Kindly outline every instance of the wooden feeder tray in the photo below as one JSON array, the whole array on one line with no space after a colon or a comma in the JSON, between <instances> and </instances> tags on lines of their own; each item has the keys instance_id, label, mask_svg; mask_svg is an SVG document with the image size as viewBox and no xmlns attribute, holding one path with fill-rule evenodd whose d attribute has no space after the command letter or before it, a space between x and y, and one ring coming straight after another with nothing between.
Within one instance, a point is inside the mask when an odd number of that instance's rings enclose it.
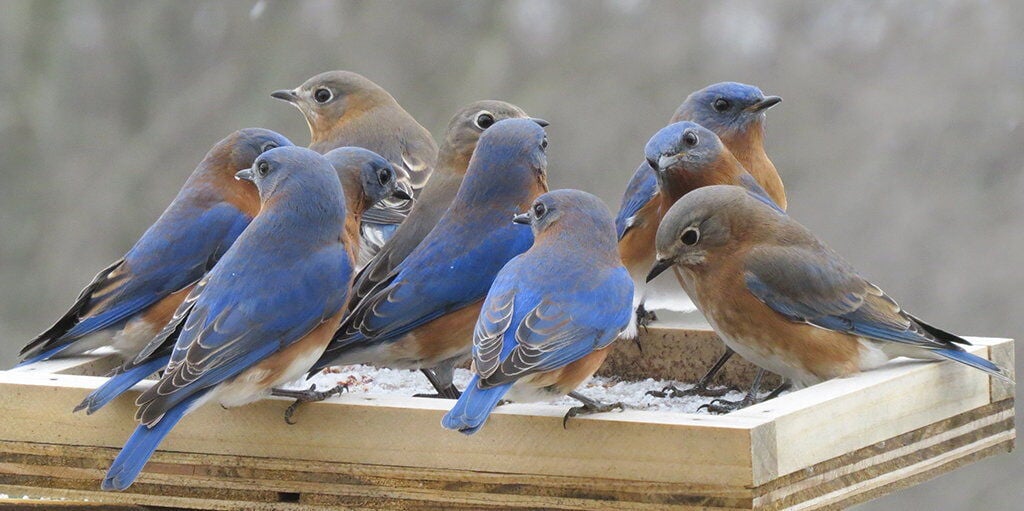
<instances>
[{"instance_id":1,"label":"wooden feeder tray","mask_svg":"<svg viewBox=\"0 0 1024 511\"><path fill-rule=\"evenodd\" d=\"M451 401L385 395L350 394L301 408L292 427L281 419L287 401L271 399L232 410L207 405L184 419L165 440L132 488L121 493L98 490L106 469L135 426L133 397L148 381L92 416L70 413L73 407L105 380L101 377L114 363L110 357L94 356L48 362L0 373L0 494L68 499L55 508L143 509L224 509L275 510L357 508L382 509L671 509L675 510L836 509L875 498L1014 447L1014 387L957 364L899 360L859 376L826 382L723 416L634 410L576 418L562 428L565 405L513 404L499 407L479 434L469 437L442 429L439 423ZM642 337L643 353L633 343L619 342L602 371L628 378L655 378L694 381L723 350L712 331L698 328L653 328ZM972 338L974 353L1013 369L1013 340ZM731 361L721 378L721 383L748 386L754 369L743 362Z\"/></svg>"}]
</instances>

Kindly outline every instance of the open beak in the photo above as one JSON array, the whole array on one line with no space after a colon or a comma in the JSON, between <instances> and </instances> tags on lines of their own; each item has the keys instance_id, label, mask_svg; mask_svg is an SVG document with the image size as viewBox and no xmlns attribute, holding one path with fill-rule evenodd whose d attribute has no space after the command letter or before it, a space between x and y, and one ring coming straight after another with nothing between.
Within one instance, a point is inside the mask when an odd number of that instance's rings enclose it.
<instances>
[{"instance_id":1,"label":"open beak","mask_svg":"<svg viewBox=\"0 0 1024 511\"><path fill-rule=\"evenodd\" d=\"M760 112L766 110L779 103L782 102L782 98L778 96L766 96L761 100L748 107L747 110L751 112Z\"/></svg>"},{"instance_id":2,"label":"open beak","mask_svg":"<svg viewBox=\"0 0 1024 511\"><path fill-rule=\"evenodd\" d=\"M537 124L542 127L547 127L550 123L547 121L543 119L537 118L531 118L531 120Z\"/></svg>"},{"instance_id":3,"label":"open beak","mask_svg":"<svg viewBox=\"0 0 1024 511\"><path fill-rule=\"evenodd\" d=\"M291 103L296 103L300 99L294 90L279 90L271 93L271 97Z\"/></svg>"},{"instance_id":4,"label":"open beak","mask_svg":"<svg viewBox=\"0 0 1024 511\"><path fill-rule=\"evenodd\" d=\"M531 223L530 217L530 213L521 213L513 216L513 222L517 224L522 224L527 225Z\"/></svg>"},{"instance_id":5,"label":"open beak","mask_svg":"<svg viewBox=\"0 0 1024 511\"><path fill-rule=\"evenodd\" d=\"M235 175L235 179L239 180L243 180L247 181L254 182L254 172L250 169L244 169L239 171Z\"/></svg>"},{"instance_id":6,"label":"open beak","mask_svg":"<svg viewBox=\"0 0 1024 511\"><path fill-rule=\"evenodd\" d=\"M399 199L407 201L411 201L414 200L413 196L405 190L401 188L396 188L392 194L393 198Z\"/></svg>"},{"instance_id":7,"label":"open beak","mask_svg":"<svg viewBox=\"0 0 1024 511\"><path fill-rule=\"evenodd\" d=\"M649 282L655 278L676 263L673 259L659 259L653 267L646 278L646 282Z\"/></svg>"}]
</instances>

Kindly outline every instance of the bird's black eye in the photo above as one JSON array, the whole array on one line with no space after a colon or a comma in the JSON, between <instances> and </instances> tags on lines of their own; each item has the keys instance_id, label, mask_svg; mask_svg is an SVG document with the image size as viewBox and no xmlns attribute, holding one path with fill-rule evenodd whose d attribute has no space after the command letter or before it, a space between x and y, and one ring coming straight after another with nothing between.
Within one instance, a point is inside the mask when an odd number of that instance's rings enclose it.
<instances>
[{"instance_id":1,"label":"bird's black eye","mask_svg":"<svg viewBox=\"0 0 1024 511\"><path fill-rule=\"evenodd\" d=\"M723 98L719 98L714 101L712 105L714 109L718 112L724 112L730 109L731 105L730 101Z\"/></svg>"},{"instance_id":2,"label":"bird's black eye","mask_svg":"<svg viewBox=\"0 0 1024 511\"><path fill-rule=\"evenodd\" d=\"M692 131L688 131L684 134L683 139L684 143L689 146L692 147L696 146L699 142L699 138L696 133Z\"/></svg>"},{"instance_id":3,"label":"bird's black eye","mask_svg":"<svg viewBox=\"0 0 1024 511\"><path fill-rule=\"evenodd\" d=\"M265 161L260 161L257 166L257 172L259 176L264 177L268 174L269 170L269 164Z\"/></svg>"},{"instance_id":4,"label":"bird's black eye","mask_svg":"<svg viewBox=\"0 0 1024 511\"><path fill-rule=\"evenodd\" d=\"M541 203L536 203L533 207L534 216L539 219L545 215L547 211L547 209L545 205Z\"/></svg>"},{"instance_id":5,"label":"bird's black eye","mask_svg":"<svg viewBox=\"0 0 1024 511\"><path fill-rule=\"evenodd\" d=\"M481 130L485 130L494 124L495 120L492 114L486 111L483 111L477 115L474 122L476 126Z\"/></svg>"},{"instance_id":6,"label":"bird's black eye","mask_svg":"<svg viewBox=\"0 0 1024 511\"><path fill-rule=\"evenodd\" d=\"M680 239L684 245L691 246L695 245L699 240L700 236L699 231L696 227L689 227L683 231Z\"/></svg>"},{"instance_id":7,"label":"bird's black eye","mask_svg":"<svg viewBox=\"0 0 1024 511\"><path fill-rule=\"evenodd\" d=\"M330 89L321 87L316 90L313 95L314 99L319 103L323 104L329 101L333 98L333 94Z\"/></svg>"},{"instance_id":8,"label":"bird's black eye","mask_svg":"<svg viewBox=\"0 0 1024 511\"><path fill-rule=\"evenodd\" d=\"M381 185L386 185L390 182L392 178L392 174L390 170L385 168L381 168L383 169L378 170L377 176L378 180Z\"/></svg>"},{"instance_id":9,"label":"bird's black eye","mask_svg":"<svg viewBox=\"0 0 1024 511\"><path fill-rule=\"evenodd\" d=\"M262 145L260 149L260 153L262 153L275 148L278 147L276 143L272 142L267 142Z\"/></svg>"},{"instance_id":10,"label":"bird's black eye","mask_svg":"<svg viewBox=\"0 0 1024 511\"><path fill-rule=\"evenodd\" d=\"M541 145L541 149L544 150L547 148L548 144L548 140L546 136L545 136L542 141Z\"/></svg>"}]
</instances>

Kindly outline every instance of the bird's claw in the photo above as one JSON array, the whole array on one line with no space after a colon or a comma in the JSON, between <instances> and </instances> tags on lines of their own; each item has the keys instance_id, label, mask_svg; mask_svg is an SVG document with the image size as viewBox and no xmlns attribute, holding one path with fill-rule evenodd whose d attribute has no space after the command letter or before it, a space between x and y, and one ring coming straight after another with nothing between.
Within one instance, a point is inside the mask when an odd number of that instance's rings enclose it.
<instances>
[{"instance_id":1,"label":"bird's claw","mask_svg":"<svg viewBox=\"0 0 1024 511\"><path fill-rule=\"evenodd\" d=\"M413 397L444 399L459 399L461 392L453 385L451 385L442 392L434 393L426 393L414 394Z\"/></svg>"},{"instance_id":2,"label":"bird's claw","mask_svg":"<svg viewBox=\"0 0 1024 511\"><path fill-rule=\"evenodd\" d=\"M608 412L616 410L623 411L625 410L625 405L619 401L615 403L607 404L599 404L595 405L589 404L585 404L573 407L568 410L563 418L563 429L567 429L567 423L570 418L585 415Z\"/></svg>"},{"instance_id":3,"label":"bird's claw","mask_svg":"<svg viewBox=\"0 0 1024 511\"><path fill-rule=\"evenodd\" d=\"M688 389L682 390L672 384L663 388L659 391L647 391L645 395L661 398L670 398L690 396L715 397L720 397L725 395L734 389L727 387L723 387L715 389L711 389L704 385L696 385Z\"/></svg>"},{"instance_id":4,"label":"bird's claw","mask_svg":"<svg viewBox=\"0 0 1024 511\"><path fill-rule=\"evenodd\" d=\"M755 400L744 398L744 399L733 401L721 399L715 399L708 403L701 405L698 409L698 411L702 409L706 410L712 414L726 414L746 407L755 404Z\"/></svg>"},{"instance_id":5,"label":"bird's claw","mask_svg":"<svg viewBox=\"0 0 1024 511\"><path fill-rule=\"evenodd\" d=\"M282 397L291 397L296 400L284 411L284 419L287 424L293 425L296 423L291 419L295 412L302 403L323 401L329 398L340 394L349 390L348 385L344 384L340 384L326 391L317 391L315 383L306 390L294 390L272 389L271 395Z\"/></svg>"}]
</instances>

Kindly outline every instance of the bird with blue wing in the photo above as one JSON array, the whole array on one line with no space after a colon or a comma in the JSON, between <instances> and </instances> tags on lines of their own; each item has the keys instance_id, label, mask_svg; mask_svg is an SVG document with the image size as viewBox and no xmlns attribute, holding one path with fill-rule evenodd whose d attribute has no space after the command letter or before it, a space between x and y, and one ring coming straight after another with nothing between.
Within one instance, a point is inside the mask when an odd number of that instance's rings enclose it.
<instances>
[{"instance_id":1,"label":"bird with blue wing","mask_svg":"<svg viewBox=\"0 0 1024 511\"><path fill-rule=\"evenodd\" d=\"M333 166L339 176L346 201L346 214L344 218L346 245L353 260L356 256L361 239L359 229L361 213L385 198L396 196L402 199L410 198L397 185L396 173L390 162L369 150L353 147L333 149L324 156ZM167 327L156 336L158 340L149 342L148 349L135 355L108 375L108 380L88 396L74 410L86 410L86 414L92 414L148 376L166 366L179 332L180 321L184 317L180 315L172 318ZM252 183L242 182L246 186L251 187L254 194L258 193ZM324 395L334 394L341 389L333 389Z\"/></svg>"},{"instance_id":2,"label":"bird with blue wing","mask_svg":"<svg viewBox=\"0 0 1024 511\"><path fill-rule=\"evenodd\" d=\"M398 173L398 187L413 196L417 196L432 173L438 154L438 147L428 130L419 124L385 89L362 75L349 71L338 70L321 73L310 78L296 88L274 91L272 97L289 103L298 108L305 118L311 134L310 148L322 154L339 147L352 146L361 147L375 152L391 162ZM372 207L362 215L361 232L363 238L357 263L358 268L365 266L403 222L413 206L413 201L389 198Z\"/></svg>"},{"instance_id":3,"label":"bird with blue wing","mask_svg":"<svg viewBox=\"0 0 1024 511\"><path fill-rule=\"evenodd\" d=\"M140 423L110 467L101 487L106 490L123 490L134 482L147 460L176 423L190 411L211 400L225 407L241 406L269 395L272 389L300 377L321 354L338 325L344 311L354 268L344 241L345 200L337 173L326 159L309 149L287 146L265 152L249 169L238 172L238 178L255 182L262 206L257 216L216 265L193 290L175 314L176 325L166 326L179 331L163 376L138 397L136 418ZM157 336L143 354L164 344Z\"/></svg>"},{"instance_id":4,"label":"bird with blue wing","mask_svg":"<svg viewBox=\"0 0 1024 511\"><path fill-rule=\"evenodd\" d=\"M663 204L673 204L690 192L701 187L724 184L740 186L748 190L779 211L783 211L744 167L713 131L695 123L684 121L667 126L655 134L645 147L645 156L650 167L654 169L660 192L667 200ZM710 389L709 385L715 375L734 353L727 347L726 351L704 376L691 389L681 390L671 385L659 391L651 391L647 394L662 397L673 397L696 394L708 396L724 395L729 389ZM757 394L764 374L758 372L749 394ZM779 387L772 394L776 394L786 389Z\"/></svg>"},{"instance_id":5,"label":"bird with blue wing","mask_svg":"<svg viewBox=\"0 0 1024 511\"><path fill-rule=\"evenodd\" d=\"M472 343L472 331L481 303L495 276L505 263L528 248L533 241L529 229L518 229L508 220L516 213L529 206L538 195L547 191L546 158L547 137L544 129L531 119L515 118L499 121L483 132L467 168L466 175L452 204L431 232L390 274L361 299L344 321L322 357L314 366L315 371L333 364L365 364L400 369L434 369L425 373L441 397L456 398L458 391L451 382L454 367L469 356Z\"/></svg>"},{"instance_id":6,"label":"bird with blue wing","mask_svg":"<svg viewBox=\"0 0 1024 511\"><path fill-rule=\"evenodd\" d=\"M528 114L520 108L507 102L495 100L482 100L473 102L459 109L449 121L439 152L436 168L415 201L407 218L372 260L358 272L354 280L349 309L354 310L365 296L384 279L412 252L437 224L454 200L467 171L468 165L481 134L496 123L510 118L531 118ZM430 373L431 369L422 369L432 381L440 376ZM542 128L549 124L542 119L532 118Z\"/></svg>"},{"instance_id":7,"label":"bird with blue wing","mask_svg":"<svg viewBox=\"0 0 1024 511\"><path fill-rule=\"evenodd\" d=\"M766 115L767 110L782 101L779 96L766 96L758 87L734 82L722 82L708 86L689 95L670 119L669 124L687 121L696 123L714 132L772 200L785 210L787 202L781 178L765 152L764 143ZM654 242L656 231L662 217L675 200L659 187L655 169L645 160L640 164L627 185L616 220L620 251L624 264L633 278L637 290L633 301L638 313L624 337L633 339L637 337L639 327L649 324L655 317L652 308L663 308L685 312L693 309L692 303L680 293L675 283L661 279L646 283L647 273L654 261Z\"/></svg>"},{"instance_id":8,"label":"bird with blue wing","mask_svg":"<svg viewBox=\"0 0 1024 511\"><path fill-rule=\"evenodd\" d=\"M157 220L122 258L101 271L81 293L75 303L56 323L20 350L23 364L84 353L108 345L126 359L131 359L165 325L196 283L224 254L259 210L259 196L250 183L238 183L233 177L239 169L250 167L258 156L269 149L292 145L288 139L270 130L251 128L234 132L214 145L189 177L176 197Z\"/></svg>"},{"instance_id":9,"label":"bird with blue wing","mask_svg":"<svg viewBox=\"0 0 1024 511\"><path fill-rule=\"evenodd\" d=\"M969 341L930 325L905 311L882 290L859 275L852 266L764 196L738 186L711 186L692 191L676 203L664 217L656 239L658 261L650 276L672 269L677 279L726 344L738 354L762 368L784 376L798 388L880 367L894 357L953 361L985 372L1003 381L1012 381L1006 370L963 349ZM750 394L741 402L717 401L712 411L728 411L756 402Z\"/></svg>"},{"instance_id":10,"label":"bird with blue wing","mask_svg":"<svg viewBox=\"0 0 1024 511\"><path fill-rule=\"evenodd\" d=\"M473 335L473 378L453 408L442 419L443 427L467 434L478 432L500 400L535 401L570 395L584 404L571 409L566 417L621 408L621 404L603 405L573 391L600 367L608 353L608 347L629 324L633 284L617 253L614 223L610 211L596 196L576 190L556 190L539 197L527 212L515 217L515 222L529 224L534 234L534 243L528 251L510 261L497 276L483 304Z\"/></svg>"}]
</instances>

